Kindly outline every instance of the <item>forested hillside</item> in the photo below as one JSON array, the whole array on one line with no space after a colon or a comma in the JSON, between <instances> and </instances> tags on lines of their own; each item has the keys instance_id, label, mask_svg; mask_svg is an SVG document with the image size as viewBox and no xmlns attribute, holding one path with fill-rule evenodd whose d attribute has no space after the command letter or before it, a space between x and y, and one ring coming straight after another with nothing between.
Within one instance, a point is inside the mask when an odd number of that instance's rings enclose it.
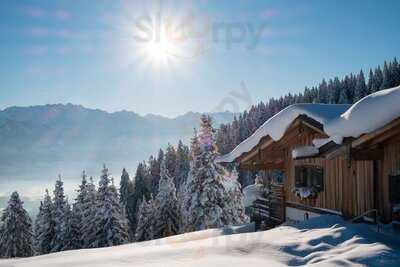
<instances>
[{"instance_id":1,"label":"forested hillside","mask_svg":"<svg viewBox=\"0 0 400 267\"><path fill-rule=\"evenodd\" d=\"M306 87L303 92L296 94L288 94L277 99L271 98L265 102L261 102L234 118L233 123L222 124L219 129L217 135L217 143L220 153L224 154L229 152L242 141L248 137L260 126L268 119L289 105L297 103L318 103L341 104L349 104L354 103L363 97L374 92L400 85L400 66L396 58L390 62L384 62L383 67L377 66L374 70L370 69L367 76L362 70L357 74L351 73L342 78L335 77L328 80L324 79L317 85L310 88Z\"/></svg>"}]
</instances>

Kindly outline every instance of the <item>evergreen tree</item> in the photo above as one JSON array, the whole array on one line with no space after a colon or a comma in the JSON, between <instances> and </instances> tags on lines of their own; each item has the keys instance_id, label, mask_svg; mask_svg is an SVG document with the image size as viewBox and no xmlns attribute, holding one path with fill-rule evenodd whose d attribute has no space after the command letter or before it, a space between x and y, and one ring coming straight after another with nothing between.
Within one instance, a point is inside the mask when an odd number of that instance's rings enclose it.
<instances>
[{"instance_id":1,"label":"evergreen tree","mask_svg":"<svg viewBox=\"0 0 400 267\"><path fill-rule=\"evenodd\" d=\"M357 79L354 95L355 95L354 100L357 101L366 96L368 93L367 84L366 86L364 74L362 70L361 70L357 77Z\"/></svg>"},{"instance_id":2,"label":"evergreen tree","mask_svg":"<svg viewBox=\"0 0 400 267\"><path fill-rule=\"evenodd\" d=\"M217 153L213 134L213 130L210 117L203 115L201 118L200 132L197 140L192 140L192 160L188 180L186 184L185 211L187 215L187 221L183 224L187 227L185 231L203 230L209 228L220 227L226 224L229 224L228 220L223 211L225 206L224 202L227 194L223 182L223 177L224 171L222 167L214 162Z\"/></svg>"},{"instance_id":3,"label":"evergreen tree","mask_svg":"<svg viewBox=\"0 0 400 267\"><path fill-rule=\"evenodd\" d=\"M123 209L119 201L117 190L112 182L110 186L110 175L105 165L104 165L100 179L97 197L97 209L93 226L96 230L96 234L95 241L89 247L104 247L118 245L127 243L129 239L128 230L128 224L124 215Z\"/></svg>"},{"instance_id":4,"label":"evergreen tree","mask_svg":"<svg viewBox=\"0 0 400 267\"><path fill-rule=\"evenodd\" d=\"M168 144L165 155L165 160L168 171L174 178L175 176L175 170L177 158L176 152L174 147L170 144Z\"/></svg>"},{"instance_id":5,"label":"evergreen tree","mask_svg":"<svg viewBox=\"0 0 400 267\"><path fill-rule=\"evenodd\" d=\"M55 234L55 230L54 211L53 204L51 198L47 189L46 189L43 201L41 203L39 211L35 221L35 250L38 255L50 253L52 250L52 246Z\"/></svg>"},{"instance_id":6,"label":"evergreen tree","mask_svg":"<svg viewBox=\"0 0 400 267\"><path fill-rule=\"evenodd\" d=\"M227 172L225 176L224 175L225 180L224 184L226 189L228 192L226 200L225 199L226 204L224 210L228 222L233 225L237 224L241 224L247 222L249 218L245 215L245 209L243 199L243 195L241 191L241 186L238 180L238 174L235 168L229 173Z\"/></svg>"},{"instance_id":7,"label":"evergreen tree","mask_svg":"<svg viewBox=\"0 0 400 267\"><path fill-rule=\"evenodd\" d=\"M375 70L374 73L374 82L371 93L376 92L380 90L381 90L383 81L383 74L381 69L379 65Z\"/></svg>"},{"instance_id":8,"label":"evergreen tree","mask_svg":"<svg viewBox=\"0 0 400 267\"><path fill-rule=\"evenodd\" d=\"M135 241L137 242L151 240L154 238L153 230L154 220L154 212L155 208L152 197L147 202L144 196L141 202L139 205L137 223L136 231L135 236Z\"/></svg>"},{"instance_id":9,"label":"evergreen tree","mask_svg":"<svg viewBox=\"0 0 400 267\"><path fill-rule=\"evenodd\" d=\"M62 249L63 251L67 250L71 250L78 249L82 248L81 237L80 225L81 215L80 210L77 205L78 204L74 204L72 208L70 206L67 201L66 217L67 221L66 226L64 247Z\"/></svg>"},{"instance_id":10,"label":"evergreen tree","mask_svg":"<svg viewBox=\"0 0 400 267\"><path fill-rule=\"evenodd\" d=\"M55 225L54 232L54 238L52 241L51 247L52 247L51 251L54 252L62 251L65 246L66 246L67 242L67 224L69 219L68 214L70 213L69 208L64 192L63 183L60 175L59 178L56 182L54 192L53 190L54 196L53 202L54 214L54 221Z\"/></svg>"},{"instance_id":11,"label":"evergreen tree","mask_svg":"<svg viewBox=\"0 0 400 267\"><path fill-rule=\"evenodd\" d=\"M133 206L135 209L134 215L138 213L139 206L139 202L144 198L149 199L151 192L149 188L147 178L149 177L147 168L145 163L143 162L139 163L136 172L134 182ZM136 230L137 220L137 215L134 222L134 226L132 230Z\"/></svg>"},{"instance_id":12,"label":"evergreen tree","mask_svg":"<svg viewBox=\"0 0 400 267\"><path fill-rule=\"evenodd\" d=\"M158 193L155 199L156 206L154 222L153 233L155 238L159 238L168 236L178 234L179 230L179 224L178 203L174 181L174 179L170 176L166 167L165 161L162 161L161 166L161 172L160 177L159 188Z\"/></svg>"},{"instance_id":13,"label":"evergreen tree","mask_svg":"<svg viewBox=\"0 0 400 267\"><path fill-rule=\"evenodd\" d=\"M183 144L183 143L180 139L179 141L176 153L176 168L175 166L176 173L175 182L174 180L177 189L179 189L182 184L186 181L188 173L190 168L189 159L189 148Z\"/></svg>"},{"instance_id":14,"label":"evergreen tree","mask_svg":"<svg viewBox=\"0 0 400 267\"><path fill-rule=\"evenodd\" d=\"M2 214L0 222L0 257L10 258L15 257L27 257L32 256L34 252L33 245L32 223L27 211L23 208L23 204L17 192L12 192L8 205Z\"/></svg>"},{"instance_id":15,"label":"evergreen tree","mask_svg":"<svg viewBox=\"0 0 400 267\"><path fill-rule=\"evenodd\" d=\"M120 191L120 201L122 206L125 211L129 224L129 228L133 230L133 226L135 219L134 220L135 215L135 212L133 204L134 204L133 196L134 192L134 187L133 183L130 178L128 173L125 168L124 168L122 172L119 191Z\"/></svg>"},{"instance_id":16,"label":"evergreen tree","mask_svg":"<svg viewBox=\"0 0 400 267\"><path fill-rule=\"evenodd\" d=\"M328 103L329 98L328 85L324 78L322 82L319 86L318 91L318 103Z\"/></svg>"},{"instance_id":17,"label":"evergreen tree","mask_svg":"<svg viewBox=\"0 0 400 267\"><path fill-rule=\"evenodd\" d=\"M390 88L395 86L396 84L395 77L396 79L395 74L396 74L393 68L393 66L390 62L389 65L385 60L382 75L382 83L380 88L381 90Z\"/></svg>"},{"instance_id":18,"label":"evergreen tree","mask_svg":"<svg viewBox=\"0 0 400 267\"><path fill-rule=\"evenodd\" d=\"M393 82L394 82L393 86L399 86L400 84L400 65L395 57L394 60L392 64L393 71L392 72L393 78Z\"/></svg>"},{"instance_id":19,"label":"evergreen tree","mask_svg":"<svg viewBox=\"0 0 400 267\"><path fill-rule=\"evenodd\" d=\"M91 247L94 243L96 238L97 230L94 226L96 221L97 205L97 193L95 185L91 176L88 184L87 185L84 178L80 187L80 191L77 199L80 207L79 208L81 211L81 224L80 222L79 227L81 234L81 243L83 248L87 248Z\"/></svg>"}]
</instances>

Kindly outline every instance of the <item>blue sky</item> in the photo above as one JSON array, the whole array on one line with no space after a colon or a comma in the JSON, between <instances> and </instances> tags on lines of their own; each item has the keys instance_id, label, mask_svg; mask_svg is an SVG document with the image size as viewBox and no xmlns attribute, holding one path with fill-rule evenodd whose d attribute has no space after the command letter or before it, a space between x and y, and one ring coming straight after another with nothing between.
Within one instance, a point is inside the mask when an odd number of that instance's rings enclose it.
<instances>
[{"instance_id":1,"label":"blue sky","mask_svg":"<svg viewBox=\"0 0 400 267\"><path fill-rule=\"evenodd\" d=\"M0 9L0 109L15 105L21 106L54 103L72 103L112 111L126 109L142 114L152 113L168 116L174 116L190 111L209 111L225 109L241 110L253 103L290 92L299 92L306 86L315 85L322 79L368 69L400 55L399 15L400 1L225 1L119 1L115 0L81 1L64 0L20 1L3 0ZM165 26L167 21L171 22L178 34L187 33L173 44L173 49L154 50L150 39L137 39L142 33L154 33L157 25Z\"/></svg>"}]
</instances>

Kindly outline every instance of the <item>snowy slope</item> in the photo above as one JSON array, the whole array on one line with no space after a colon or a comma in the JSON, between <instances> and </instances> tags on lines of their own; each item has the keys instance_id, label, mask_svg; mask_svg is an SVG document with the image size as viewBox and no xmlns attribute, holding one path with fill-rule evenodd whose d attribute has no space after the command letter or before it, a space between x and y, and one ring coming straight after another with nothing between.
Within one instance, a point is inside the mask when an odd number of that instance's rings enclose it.
<instances>
[{"instance_id":1,"label":"snowy slope","mask_svg":"<svg viewBox=\"0 0 400 267\"><path fill-rule=\"evenodd\" d=\"M210 230L182 235L153 241L110 248L72 251L18 260L0 260L0 267L22 266L37 267L53 266L58 267L85 267L94 266L98 267L151 266L188 266L193 267L202 266L227 266L231 267L240 266L296 266L308 264L315 264L321 266L348 266L358 264L372 266L398 266L400 261L400 249L393 244L383 243L380 236L364 225L348 225L337 216L323 216L295 226L282 226L268 231L224 236L222 230Z\"/></svg>"}]
</instances>

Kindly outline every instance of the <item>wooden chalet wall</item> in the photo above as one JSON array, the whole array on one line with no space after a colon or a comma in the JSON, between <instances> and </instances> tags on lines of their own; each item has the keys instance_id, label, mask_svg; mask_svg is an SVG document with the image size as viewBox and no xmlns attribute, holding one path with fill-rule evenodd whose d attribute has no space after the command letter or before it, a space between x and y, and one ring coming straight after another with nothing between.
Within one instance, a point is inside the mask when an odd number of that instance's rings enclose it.
<instances>
[{"instance_id":1,"label":"wooden chalet wall","mask_svg":"<svg viewBox=\"0 0 400 267\"><path fill-rule=\"evenodd\" d=\"M348 143L348 151L345 145L330 152L326 152L323 156L292 160L292 153L293 149L304 146L311 146L314 139L327 137L319 125L311 122L303 117L299 117L292 124L279 141L275 141L268 137L263 138L257 147L237 160L242 168L247 168L255 170L279 169L285 171L284 185L285 203L289 206L307 209L307 208L333 211L342 213L345 217L349 218L358 216L369 210L378 209L387 222L391 219L392 205L389 200L389 175L395 175L400 174L400 133L400 126L390 137L390 142L387 138L382 144L381 135L377 137L377 143L366 143L361 146L352 147L352 143ZM296 165L316 165L322 167L324 171L324 190L318 193L314 199L301 199L292 192L295 186L295 178L294 171ZM378 159L374 158L377 148L383 148L384 156ZM362 148L361 154L353 154L354 150ZM348 141L357 143L361 138ZM391 127L389 131L395 131Z\"/></svg>"},{"instance_id":2,"label":"wooden chalet wall","mask_svg":"<svg viewBox=\"0 0 400 267\"><path fill-rule=\"evenodd\" d=\"M285 196L286 202L309 207L325 209L340 212L347 217L353 217L359 215L368 210L373 209L374 205L373 188L373 161L352 161L350 169L347 158L344 154L331 158L325 158L319 157L293 160L291 153L294 148L302 146L312 145L312 140L316 138L324 138L322 134L308 128L303 128L300 134L294 138L287 141L287 150L285 172ZM318 193L317 197L312 199L301 199L295 195L292 191L295 185L294 169L296 165L316 165L324 168L324 190Z\"/></svg>"},{"instance_id":3,"label":"wooden chalet wall","mask_svg":"<svg viewBox=\"0 0 400 267\"><path fill-rule=\"evenodd\" d=\"M400 175L400 141L396 141L394 142L389 142L384 145L384 154L383 161L380 162L380 167L381 175L382 179L380 179L380 185L382 189L380 191L382 194L379 199L381 199L379 204L382 211L383 209L383 214L385 221L390 221L392 212L392 205L389 199L389 175Z\"/></svg>"}]
</instances>

